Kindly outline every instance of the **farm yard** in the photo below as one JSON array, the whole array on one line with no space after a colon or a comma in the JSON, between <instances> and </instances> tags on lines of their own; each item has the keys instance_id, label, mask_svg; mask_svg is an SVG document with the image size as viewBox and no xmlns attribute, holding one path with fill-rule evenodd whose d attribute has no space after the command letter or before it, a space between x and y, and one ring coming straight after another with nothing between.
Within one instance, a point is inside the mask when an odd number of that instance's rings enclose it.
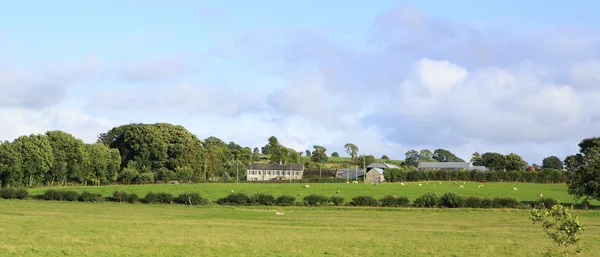
<instances>
[{"instance_id":1,"label":"farm yard","mask_svg":"<svg viewBox=\"0 0 600 257\"><path fill-rule=\"evenodd\" d=\"M304 207L242 207L126 204L112 203L89 203L22 200L0 200L0 221L0 255L5 256L197 256L429 256L536 256L545 247L553 246L540 228L531 224L527 210L485 209L420 209L416 208ZM600 211L577 211L581 221L587 226L581 240L586 250L580 256L594 256L600 249ZM285 212L283 216L276 216L275 212Z\"/></svg>"}]
</instances>

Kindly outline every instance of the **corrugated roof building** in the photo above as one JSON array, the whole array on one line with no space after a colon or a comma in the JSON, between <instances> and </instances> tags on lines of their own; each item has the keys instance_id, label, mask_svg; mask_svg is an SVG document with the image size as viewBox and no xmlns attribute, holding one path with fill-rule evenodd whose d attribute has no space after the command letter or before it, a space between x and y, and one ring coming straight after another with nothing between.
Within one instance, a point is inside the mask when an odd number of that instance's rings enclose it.
<instances>
[{"instance_id":1,"label":"corrugated roof building","mask_svg":"<svg viewBox=\"0 0 600 257\"><path fill-rule=\"evenodd\" d=\"M489 171L488 167L482 166L473 166L472 163L468 162L420 162L418 165L417 170L472 170L485 171Z\"/></svg>"}]
</instances>

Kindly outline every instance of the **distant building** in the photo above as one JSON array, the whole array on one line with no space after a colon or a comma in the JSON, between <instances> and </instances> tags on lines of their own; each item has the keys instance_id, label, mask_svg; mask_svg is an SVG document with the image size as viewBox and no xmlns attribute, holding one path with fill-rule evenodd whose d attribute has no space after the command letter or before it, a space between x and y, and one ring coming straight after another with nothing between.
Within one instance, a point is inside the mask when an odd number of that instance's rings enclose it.
<instances>
[{"instance_id":1,"label":"distant building","mask_svg":"<svg viewBox=\"0 0 600 257\"><path fill-rule=\"evenodd\" d=\"M246 173L247 181L254 181L277 180L302 179L304 170L304 165L300 164L280 164L274 163L264 164L249 164Z\"/></svg>"},{"instance_id":2,"label":"distant building","mask_svg":"<svg viewBox=\"0 0 600 257\"><path fill-rule=\"evenodd\" d=\"M366 183L379 183L385 181L384 174L384 170L380 168L371 168L366 174L364 181Z\"/></svg>"},{"instance_id":3,"label":"distant building","mask_svg":"<svg viewBox=\"0 0 600 257\"><path fill-rule=\"evenodd\" d=\"M400 168L396 165L387 163L372 163L367 166L367 170L369 170L373 168L378 168L384 170L390 168Z\"/></svg>"},{"instance_id":4,"label":"distant building","mask_svg":"<svg viewBox=\"0 0 600 257\"><path fill-rule=\"evenodd\" d=\"M335 178L345 178L349 180L361 179L364 178L365 173L363 168L338 168L336 173Z\"/></svg>"},{"instance_id":5,"label":"distant building","mask_svg":"<svg viewBox=\"0 0 600 257\"><path fill-rule=\"evenodd\" d=\"M418 165L417 170L425 171L428 170L472 170L485 171L489 171L488 167L482 166L473 166L472 163L468 162L420 162Z\"/></svg>"}]
</instances>

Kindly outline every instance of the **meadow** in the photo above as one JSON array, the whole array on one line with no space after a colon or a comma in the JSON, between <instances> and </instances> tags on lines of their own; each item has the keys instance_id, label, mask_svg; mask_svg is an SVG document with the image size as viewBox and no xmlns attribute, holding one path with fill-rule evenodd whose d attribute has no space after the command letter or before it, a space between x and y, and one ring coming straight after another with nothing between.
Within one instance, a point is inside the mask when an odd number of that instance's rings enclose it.
<instances>
[{"instance_id":1,"label":"meadow","mask_svg":"<svg viewBox=\"0 0 600 257\"><path fill-rule=\"evenodd\" d=\"M115 190L123 190L129 193L135 193L142 198L149 192L169 192L175 195L188 192L195 192L212 201L226 196L232 192L243 192L248 194L265 193L277 196L284 194L294 196L301 200L303 196L311 194L319 194L327 196L332 196L336 195L344 197L349 202L355 196L363 195L381 198L386 195L406 196L412 201L425 192L434 192L441 194L448 192L455 192L463 196L496 197L501 197L505 196L514 197L521 201L536 201L541 195L557 199L562 203L575 204L574 198L567 193L567 186L563 184L506 183L487 183L467 182L462 189L452 182L446 181L442 182L417 182L407 183L403 186L399 183L382 183L377 185L360 183L356 184L336 183L312 183L309 188L304 188L305 184L291 183L266 183L262 184L252 183L217 183L195 184L162 184L91 186L53 187L59 189L68 189L80 192L87 191L101 194L105 196L111 196ZM29 193L33 195L42 194L49 187L29 188ZM599 201L589 201L593 205L600 205ZM514 192L513 187L519 189Z\"/></svg>"},{"instance_id":2,"label":"meadow","mask_svg":"<svg viewBox=\"0 0 600 257\"><path fill-rule=\"evenodd\" d=\"M553 245L539 226L530 223L528 210L480 209L417 209L413 208L303 207L237 207L211 206L157 205L134 204L63 202L28 200L0 200L0 256L537 256L542 249ZM600 249L600 211L576 211L586 228L582 236L582 243L585 249L581 256L594 256ZM286 212L283 216L274 215L276 211Z\"/></svg>"}]
</instances>

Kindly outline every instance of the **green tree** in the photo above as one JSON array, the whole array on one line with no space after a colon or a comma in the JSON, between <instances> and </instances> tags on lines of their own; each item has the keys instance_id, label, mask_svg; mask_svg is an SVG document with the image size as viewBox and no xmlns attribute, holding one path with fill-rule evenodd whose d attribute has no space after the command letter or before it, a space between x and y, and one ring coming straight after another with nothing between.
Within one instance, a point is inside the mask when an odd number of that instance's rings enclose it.
<instances>
[{"instance_id":1,"label":"green tree","mask_svg":"<svg viewBox=\"0 0 600 257\"><path fill-rule=\"evenodd\" d=\"M313 145L314 150L312 153L311 159L313 162L322 163L326 162L328 159L326 152L327 150L325 147L316 145L314 147Z\"/></svg>"},{"instance_id":2,"label":"green tree","mask_svg":"<svg viewBox=\"0 0 600 257\"><path fill-rule=\"evenodd\" d=\"M551 208L542 210L534 208L531 212L531 219L534 224L541 223L544 230L550 239L554 241L557 246L562 248L562 253L566 256L573 251L569 248L574 245L576 248L574 252L579 253L582 249L578 244L580 240L581 231L584 231L584 226L579 220L577 216L573 216L572 211L573 207L569 208L557 204Z\"/></svg>"},{"instance_id":3,"label":"green tree","mask_svg":"<svg viewBox=\"0 0 600 257\"><path fill-rule=\"evenodd\" d=\"M62 131L48 131L46 134L49 140L53 154L53 163L51 168L47 175L48 177L46 180L52 184L56 181L58 181L60 185L66 184L67 180L71 180L78 177L78 175L82 172L85 155L84 149L85 143L81 140L76 138L70 134Z\"/></svg>"},{"instance_id":4,"label":"green tree","mask_svg":"<svg viewBox=\"0 0 600 257\"><path fill-rule=\"evenodd\" d=\"M438 162L464 162L464 160L458 157L451 152L445 149L435 149L433 155L433 159Z\"/></svg>"},{"instance_id":5,"label":"green tree","mask_svg":"<svg viewBox=\"0 0 600 257\"><path fill-rule=\"evenodd\" d=\"M230 151L227 145L221 139L214 137L209 137L203 141L203 158L204 164L203 174L201 177L202 180L206 181L210 178L215 177L221 177L223 173L229 170L233 156Z\"/></svg>"},{"instance_id":6,"label":"green tree","mask_svg":"<svg viewBox=\"0 0 600 257\"><path fill-rule=\"evenodd\" d=\"M390 158L386 155L382 155L380 159L385 160L390 160Z\"/></svg>"},{"instance_id":7,"label":"green tree","mask_svg":"<svg viewBox=\"0 0 600 257\"><path fill-rule=\"evenodd\" d=\"M590 198L600 200L600 137L595 137L593 138L586 138L579 143L579 153L569 156L565 159L566 169L566 177L568 188L568 192L578 200L582 197Z\"/></svg>"},{"instance_id":8,"label":"green tree","mask_svg":"<svg viewBox=\"0 0 600 257\"><path fill-rule=\"evenodd\" d=\"M26 182L29 186L42 184L46 175L52 167L53 159L54 159L51 146L47 136L45 135L31 135L27 136L22 136L16 139L14 143L22 157L22 166Z\"/></svg>"},{"instance_id":9,"label":"green tree","mask_svg":"<svg viewBox=\"0 0 600 257\"><path fill-rule=\"evenodd\" d=\"M24 176L22 167L23 165L22 157L19 151L14 144L9 143L8 141L3 141L5 142L0 143L0 179L2 187L21 186L23 185L23 178Z\"/></svg>"},{"instance_id":10,"label":"green tree","mask_svg":"<svg viewBox=\"0 0 600 257\"><path fill-rule=\"evenodd\" d=\"M87 155L84 162L84 169L86 173L84 177L84 184L87 184L87 181L90 181L99 186L99 185L109 183L117 180L117 176L119 172L121 163L120 156L117 149L112 149L105 145L100 143L95 144L87 144L85 147L85 151Z\"/></svg>"},{"instance_id":11,"label":"green tree","mask_svg":"<svg viewBox=\"0 0 600 257\"><path fill-rule=\"evenodd\" d=\"M270 145L268 144L264 145L266 146L261 147L261 153L264 155L269 155L270 153Z\"/></svg>"},{"instance_id":12,"label":"green tree","mask_svg":"<svg viewBox=\"0 0 600 257\"><path fill-rule=\"evenodd\" d=\"M351 160L355 161L356 160L359 149L355 144L351 143L346 143L344 146L345 151L351 159Z\"/></svg>"},{"instance_id":13,"label":"green tree","mask_svg":"<svg viewBox=\"0 0 600 257\"><path fill-rule=\"evenodd\" d=\"M305 150L306 156L310 157L311 155L311 151L310 150L306 150L306 152Z\"/></svg>"},{"instance_id":14,"label":"green tree","mask_svg":"<svg viewBox=\"0 0 600 257\"><path fill-rule=\"evenodd\" d=\"M564 168L563 162L557 157L555 156L550 156L545 158L544 158L542 162L542 168L547 168L552 169L563 170Z\"/></svg>"},{"instance_id":15,"label":"green tree","mask_svg":"<svg viewBox=\"0 0 600 257\"><path fill-rule=\"evenodd\" d=\"M300 153L295 150L290 148L286 148L287 153L287 157L288 163L297 164L301 163L301 160Z\"/></svg>"},{"instance_id":16,"label":"green tree","mask_svg":"<svg viewBox=\"0 0 600 257\"><path fill-rule=\"evenodd\" d=\"M359 167L364 168L372 163L374 163L376 159L373 155L363 155L358 157Z\"/></svg>"},{"instance_id":17,"label":"green tree","mask_svg":"<svg viewBox=\"0 0 600 257\"><path fill-rule=\"evenodd\" d=\"M476 152L472 154L472 158L470 159L470 163L471 161L473 165L478 166L483 166L485 165L483 159L480 154L481 153Z\"/></svg>"},{"instance_id":18,"label":"green tree","mask_svg":"<svg viewBox=\"0 0 600 257\"><path fill-rule=\"evenodd\" d=\"M333 152L331 155L331 157L335 157L333 158L338 157L339 157L339 153L337 152Z\"/></svg>"},{"instance_id":19,"label":"green tree","mask_svg":"<svg viewBox=\"0 0 600 257\"><path fill-rule=\"evenodd\" d=\"M506 167L506 157L503 155L499 153L491 152L487 152L482 155L481 156L481 165L482 165L492 170L497 171L503 171Z\"/></svg>"},{"instance_id":20,"label":"green tree","mask_svg":"<svg viewBox=\"0 0 600 257\"><path fill-rule=\"evenodd\" d=\"M410 150L405 153L405 159L404 164L407 166L412 166L417 167L419 162L419 152L413 149Z\"/></svg>"},{"instance_id":21,"label":"green tree","mask_svg":"<svg viewBox=\"0 0 600 257\"><path fill-rule=\"evenodd\" d=\"M419 152L419 158L418 156L419 162L433 162L436 160L433 158L433 154L430 150L424 149Z\"/></svg>"},{"instance_id":22,"label":"green tree","mask_svg":"<svg viewBox=\"0 0 600 257\"><path fill-rule=\"evenodd\" d=\"M522 159L522 157L516 154L512 153L509 153L505 158L505 169L508 171L525 171L528 165L527 162Z\"/></svg>"}]
</instances>

